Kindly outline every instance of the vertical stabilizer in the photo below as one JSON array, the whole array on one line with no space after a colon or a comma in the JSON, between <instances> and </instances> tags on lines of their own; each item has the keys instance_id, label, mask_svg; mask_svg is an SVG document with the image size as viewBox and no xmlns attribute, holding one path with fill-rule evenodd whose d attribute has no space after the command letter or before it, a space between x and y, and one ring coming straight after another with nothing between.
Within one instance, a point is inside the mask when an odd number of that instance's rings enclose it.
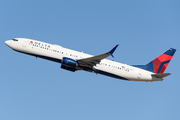
<instances>
[{"instance_id":1,"label":"vertical stabilizer","mask_svg":"<svg viewBox=\"0 0 180 120\"><path fill-rule=\"evenodd\" d=\"M173 56L176 51L176 49L172 48L169 49L158 57L156 58L152 61L145 65L135 65L135 67L138 67L152 72L155 73L159 74L160 73L164 73L164 72Z\"/></svg>"}]
</instances>

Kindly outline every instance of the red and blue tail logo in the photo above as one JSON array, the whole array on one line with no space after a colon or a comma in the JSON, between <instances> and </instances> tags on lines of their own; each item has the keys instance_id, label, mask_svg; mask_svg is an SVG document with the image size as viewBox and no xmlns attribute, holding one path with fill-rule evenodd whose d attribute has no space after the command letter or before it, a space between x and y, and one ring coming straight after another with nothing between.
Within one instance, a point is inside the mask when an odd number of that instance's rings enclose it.
<instances>
[{"instance_id":1,"label":"red and blue tail logo","mask_svg":"<svg viewBox=\"0 0 180 120\"><path fill-rule=\"evenodd\" d=\"M171 55L163 54L161 55L152 61L153 65L154 73L164 73L165 70L169 63L172 58L172 56Z\"/></svg>"},{"instance_id":2,"label":"red and blue tail logo","mask_svg":"<svg viewBox=\"0 0 180 120\"><path fill-rule=\"evenodd\" d=\"M134 65L137 67L150 71L158 74L160 73L164 73L164 72L173 56L176 50L177 49L170 48L170 49L166 51L166 52L162 54L158 57L154 59L154 60L149 63L145 65Z\"/></svg>"}]
</instances>

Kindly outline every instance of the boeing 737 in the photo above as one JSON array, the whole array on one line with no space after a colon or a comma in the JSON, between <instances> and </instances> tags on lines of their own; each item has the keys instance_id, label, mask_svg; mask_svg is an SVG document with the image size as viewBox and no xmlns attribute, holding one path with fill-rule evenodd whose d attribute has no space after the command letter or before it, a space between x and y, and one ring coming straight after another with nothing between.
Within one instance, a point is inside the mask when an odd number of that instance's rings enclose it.
<instances>
[{"instance_id":1,"label":"boeing 737","mask_svg":"<svg viewBox=\"0 0 180 120\"><path fill-rule=\"evenodd\" d=\"M176 50L176 49L171 48L147 64L145 65L128 65L120 63L106 59L109 55L113 57L114 50L115 51L118 46L117 44L113 49L112 49L108 52L95 56L94 56L80 52L65 48L61 46L47 43L31 39L23 38L14 38L14 39L6 41L5 42L6 45L12 49L18 52L44 59L59 63L61 63L61 68L70 71L74 72L80 70L84 70L86 71L104 75L119 79L121 79L131 81L147 81L145 82L161 81L167 76L171 74L172 73L164 73L164 72L173 56Z\"/></svg>"}]
</instances>

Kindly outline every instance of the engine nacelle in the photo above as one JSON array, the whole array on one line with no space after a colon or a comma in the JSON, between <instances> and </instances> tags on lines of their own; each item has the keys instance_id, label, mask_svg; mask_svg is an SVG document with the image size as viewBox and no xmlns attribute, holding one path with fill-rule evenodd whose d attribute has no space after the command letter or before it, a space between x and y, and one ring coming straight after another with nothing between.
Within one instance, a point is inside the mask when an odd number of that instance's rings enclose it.
<instances>
[{"instance_id":1,"label":"engine nacelle","mask_svg":"<svg viewBox=\"0 0 180 120\"><path fill-rule=\"evenodd\" d=\"M70 58L64 57L63 56L61 64L61 68L74 72L77 70L76 68L78 65L76 60Z\"/></svg>"}]
</instances>

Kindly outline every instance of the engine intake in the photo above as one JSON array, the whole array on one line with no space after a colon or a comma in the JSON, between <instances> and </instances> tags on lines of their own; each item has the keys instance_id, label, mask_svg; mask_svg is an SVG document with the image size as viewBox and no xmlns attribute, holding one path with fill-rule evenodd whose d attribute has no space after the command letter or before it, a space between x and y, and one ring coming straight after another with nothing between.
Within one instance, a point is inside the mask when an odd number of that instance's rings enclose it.
<instances>
[{"instance_id":1,"label":"engine intake","mask_svg":"<svg viewBox=\"0 0 180 120\"><path fill-rule=\"evenodd\" d=\"M74 72L77 70L76 68L78 65L76 60L70 58L64 57L63 57L61 65L61 68Z\"/></svg>"}]
</instances>

